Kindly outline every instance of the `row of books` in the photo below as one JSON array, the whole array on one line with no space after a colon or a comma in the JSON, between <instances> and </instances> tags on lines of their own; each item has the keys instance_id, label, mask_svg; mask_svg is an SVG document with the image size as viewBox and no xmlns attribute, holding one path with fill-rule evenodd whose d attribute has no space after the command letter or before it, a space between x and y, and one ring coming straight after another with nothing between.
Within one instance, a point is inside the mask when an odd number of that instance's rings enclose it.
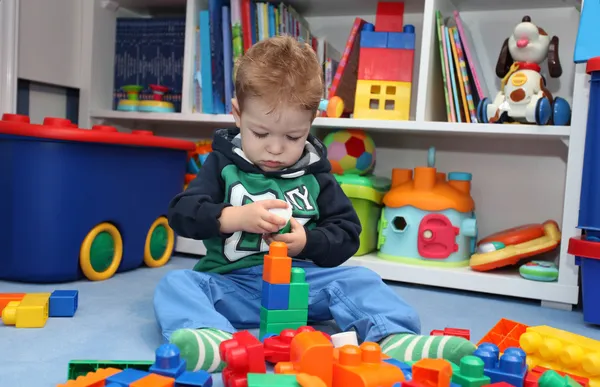
<instances>
[{"instance_id":1,"label":"row of books","mask_svg":"<svg viewBox=\"0 0 600 387\"><path fill-rule=\"evenodd\" d=\"M193 78L194 102L194 111L209 114L222 114L231 112L231 99L234 92L233 71L235 61L246 52L256 42L273 36L287 34L311 45L316 52L323 66L325 80L324 97L326 97L341 56L339 52L332 48L325 39L313 37L307 22L292 6L282 3L258 2L251 0L209 0L207 10L200 10L195 49L195 69Z\"/></svg>"},{"instance_id":2,"label":"row of books","mask_svg":"<svg viewBox=\"0 0 600 387\"><path fill-rule=\"evenodd\" d=\"M463 24L458 11L454 11L452 17L445 20L441 12L437 10L436 15L438 40L445 97L448 122L461 122L474 123L478 122L476 111L479 101L487 96L487 91L481 77L482 71L474 52L472 40Z\"/></svg>"}]
</instances>

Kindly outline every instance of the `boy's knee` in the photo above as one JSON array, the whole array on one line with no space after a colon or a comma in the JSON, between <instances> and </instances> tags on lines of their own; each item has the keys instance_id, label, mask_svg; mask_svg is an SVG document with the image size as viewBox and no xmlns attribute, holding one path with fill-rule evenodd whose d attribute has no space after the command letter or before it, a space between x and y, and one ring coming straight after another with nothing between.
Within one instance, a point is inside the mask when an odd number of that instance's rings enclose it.
<instances>
[{"instance_id":1,"label":"boy's knee","mask_svg":"<svg viewBox=\"0 0 600 387\"><path fill-rule=\"evenodd\" d=\"M354 279L359 279L363 281L376 282L381 282L381 278L379 274L370 269L364 267L358 266L354 266L350 268L349 278Z\"/></svg>"}]
</instances>

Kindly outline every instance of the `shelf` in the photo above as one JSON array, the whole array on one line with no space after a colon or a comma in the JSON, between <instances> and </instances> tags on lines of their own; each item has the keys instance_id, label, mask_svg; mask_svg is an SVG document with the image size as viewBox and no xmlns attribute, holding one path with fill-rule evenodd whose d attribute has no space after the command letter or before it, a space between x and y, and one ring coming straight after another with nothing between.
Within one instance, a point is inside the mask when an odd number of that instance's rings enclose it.
<instances>
[{"instance_id":1,"label":"shelf","mask_svg":"<svg viewBox=\"0 0 600 387\"><path fill-rule=\"evenodd\" d=\"M466 268L458 268L450 269L412 265L392 262L380 259L374 254L369 254L364 256L351 258L345 265L366 267L376 272L385 280L423 285L493 294L569 304L577 304L578 298L578 286L564 286L559 282L538 282L524 279L515 271L476 272Z\"/></svg>"},{"instance_id":2,"label":"shelf","mask_svg":"<svg viewBox=\"0 0 600 387\"><path fill-rule=\"evenodd\" d=\"M508 125L429 122L378 120L352 119L345 118L318 118L313 122L313 127L330 129L345 128L353 128L387 132L392 131L410 133L464 135L468 136L515 137L558 138L569 137L571 128L567 126ZM123 121L171 122L176 123L201 123L212 126L222 125L226 126L234 124L233 116L226 114L215 115L194 113L190 114L176 113L149 113L123 112L111 110L98 110L91 113L92 118L118 122Z\"/></svg>"}]
</instances>

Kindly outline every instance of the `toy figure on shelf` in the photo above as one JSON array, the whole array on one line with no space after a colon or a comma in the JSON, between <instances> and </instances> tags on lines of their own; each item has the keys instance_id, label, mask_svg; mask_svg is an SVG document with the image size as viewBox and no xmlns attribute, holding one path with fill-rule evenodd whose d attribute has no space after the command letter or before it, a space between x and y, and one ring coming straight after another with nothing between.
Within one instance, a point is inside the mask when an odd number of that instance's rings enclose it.
<instances>
[{"instance_id":1,"label":"toy figure on shelf","mask_svg":"<svg viewBox=\"0 0 600 387\"><path fill-rule=\"evenodd\" d=\"M530 16L525 16L515 28L511 36L505 40L499 56L496 68L496 75L502 79L500 89L492 103L487 97L478 104L478 117L481 122L500 123L534 123L540 125L552 124L557 125L566 125L570 124L571 110L569 104L564 98L554 97L546 87L546 80L540 72L541 68L540 64L547 58L549 75L554 78L561 77L562 71L558 51L559 38L554 35L551 39L546 31L531 22Z\"/></svg>"},{"instance_id":2,"label":"toy figure on shelf","mask_svg":"<svg viewBox=\"0 0 600 387\"><path fill-rule=\"evenodd\" d=\"M119 111L138 111L139 103L140 103L139 98L139 94L143 89L143 87L139 85L127 85L120 88L127 94L127 98L119 101L117 109Z\"/></svg>"},{"instance_id":3,"label":"toy figure on shelf","mask_svg":"<svg viewBox=\"0 0 600 387\"><path fill-rule=\"evenodd\" d=\"M162 100L165 93L169 92L169 88L165 86L153 84L149 86L153 93L153 100L140 100L139 94L144 88L139 85L127 85L120 88L127 93L127 99L120 100L117 107L117 110L122 111L156 112L161 113L167 113L174 112L175 110L173 103Z\"/></svg>"},{"instance_id":4,"label":"toy figure on shelf","mask_svg":"<svg viewBox=\"0 0 600 387\"><path fill-rule=\"evenodd\" d=\"M477 235L477 224L475 216L475 204L471 194L471 173L453 172L447 175L435 169L435 148L430 148L429 153L428 166L415 168L413 178L413 171L409 169L393 169L392 174L392 188L383 198L384 207L379 226L378 257L384 259L412 264L445 267L457 267L468 266L470 256L474 252Z\"/></svg>"}]
</instances>

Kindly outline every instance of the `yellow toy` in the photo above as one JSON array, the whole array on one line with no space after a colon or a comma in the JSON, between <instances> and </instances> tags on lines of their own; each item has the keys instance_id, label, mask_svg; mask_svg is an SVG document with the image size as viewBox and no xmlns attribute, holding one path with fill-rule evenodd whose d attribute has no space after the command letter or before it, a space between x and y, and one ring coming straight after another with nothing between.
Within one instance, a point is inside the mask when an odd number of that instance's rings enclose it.
<instances>
[{"instance_id":1,"label":"yellow toy","mask_svg":"<svg viewBox=\"0 0 600 387\"><path fill-rule=\"evenodd\" d=\"M44 327L49 316L49 302L51 293L30 293L25 295L21 301L10 301L2 312L2 320L5 325L14 325L18 328L40 328Z\"/></svg>"}]
</instances>

